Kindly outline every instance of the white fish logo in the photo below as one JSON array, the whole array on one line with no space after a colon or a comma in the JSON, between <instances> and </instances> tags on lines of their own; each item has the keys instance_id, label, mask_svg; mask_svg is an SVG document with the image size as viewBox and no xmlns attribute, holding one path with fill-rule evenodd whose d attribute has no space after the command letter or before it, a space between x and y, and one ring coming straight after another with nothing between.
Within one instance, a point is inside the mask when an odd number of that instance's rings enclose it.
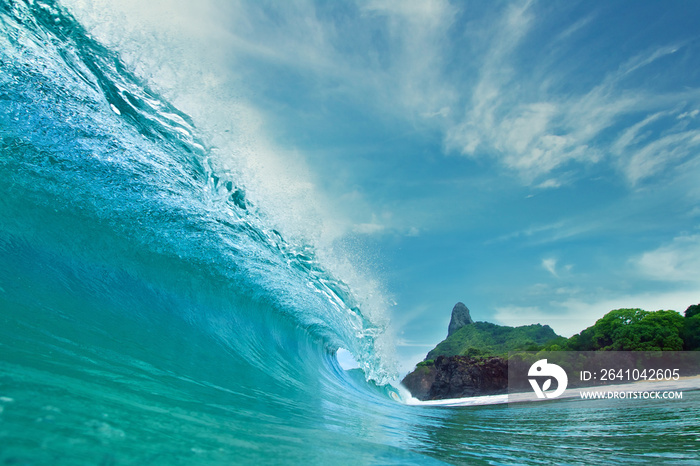
<instances>
[{"instance_id":1,"label":"white fish logo","mask_svg":"<svg viewBox=\"0 0 700 466\"><path fill-rule=\"evenodd\" d=\"M542 399L547 398L551 399L560 396L566 389L568 382L568 377L565 371L559 365L547 363L547 359L543 359L535 362L530 368L528 372L528 376L533 377L551 377L544 381L542 388L536 379L528 379L538 398ZM557 387L555 391L551 392L547 392L551 385L552 378L556 379L557 383Z\"/></svg>"}]
</instances>

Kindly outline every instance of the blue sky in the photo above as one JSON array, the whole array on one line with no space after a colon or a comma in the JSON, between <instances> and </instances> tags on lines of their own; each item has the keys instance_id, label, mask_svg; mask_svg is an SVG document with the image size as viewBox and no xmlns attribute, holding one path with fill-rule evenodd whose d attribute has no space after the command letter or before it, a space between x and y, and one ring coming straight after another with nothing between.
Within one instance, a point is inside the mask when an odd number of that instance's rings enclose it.
<instances>
[{"instance_id":1,"label":"blue sky","mask_svg":"<svg viewBox=\"0 0 700 466\"><path fill-rule=\"evenodd\" d=\"M287 235L311 238L367 303L389 315L401 365L408 370L446 335L451 307L459 300L468 305L474 318L508 325L547 323L565 337L582 330L611 309L622 307L680 310L700 300L700 3L688 1L656 2L590 2L552 1L508 2L392 1L190 2L72 1L65 2L101 39L120 50L129 64L189 114L216 147L214 154L246 180L252 198L269 209Z\"/></svg>"}]
</instances>

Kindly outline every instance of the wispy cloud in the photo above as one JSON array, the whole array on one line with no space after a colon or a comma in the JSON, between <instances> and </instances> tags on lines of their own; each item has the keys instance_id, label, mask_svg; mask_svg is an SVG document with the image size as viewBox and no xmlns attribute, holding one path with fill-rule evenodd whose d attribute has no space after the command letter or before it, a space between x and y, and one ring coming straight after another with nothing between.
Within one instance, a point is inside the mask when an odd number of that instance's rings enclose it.
<instances>
[{"instance_id":1,"label":"wispy cloud","mask_svg":"<svg viewBox=\"0 0 700 466\"><path fill-rule=\"evenodd\" d=\"M541 264L544 269L546 270L555 277L559 277L556 269L557 263L557 259L553 258L545 258L547 259L543 259Z\"/></svg>"},{"instance_id":2,"label":"wispy cloud","mask_svg":"<svg viewBox=\"0 0 700 466\"><path fill-rule=\"evenodd\" d=\"M535 225L503 235L487 242L486 244L490 244L511 241L516 241L532 245L545 244L578 237L589 233L618 227L604 219L596 217L592 218L588 215L573 215L571 217L540 225Z\"/></svg>"},{"instance_id":3,"label":"wispy cloud","mask_svg":"<svg viewBox=\"0 0 700 466\"><path fill-rule=\"evenodd\" d=\"M557 179L552 178L544 181L535 187L542 189L556 188L561 187L562 183L561 181Z\"/></svg>"},{"instance_id":4,"label":"wispy cloud","mask_svg":"<svg viewBox=\"0 0 700 466\"><path fill-rule=\"evenodd\" d=\"M519 173L524 181L528 184L570 162L597 163L604 159L606 154L611 152L628 159L632 158L624 151L641 129L667 112L659 112L622 130L618 127L636 119L640 112L654 109L646 90L627 91L621 83L627 76L669 54L675 52L676 48L662 48L634 58L606 76L598 85L581 95L552 94L540 91L537 95L520 90L533 88L526 83L516 82L507 74L484 73L470 108L462 121L447 130L447 146L471 157L490 152L505 166ZM635 159L621 165L622 170L633 184L654 173L653 168L661 169L670 162L686 156L696 144L695 131L671 135L647 148L649 152L666 151L651 165L645 151L638 152ZM489 58L486 68L510 69L509 55L500 50ZM601 139L605 132L613 128L622 133L613 147ZM678 105L685 96L665 95L665 102L653 101L658 105ZM493 64L494 57L498 58L498 66ZM518 79L522 80L524 75L518 74Z\"/></svg>"},{"instance_id":5,"label":"wispy cloud","mask_svg":"<svg viewBox=\"0 0 700 466\"><path fill-rule=\"evenodd\" d=\"M667 135L647 142L630 153L623 162L623 167L628 180L633 184L658 173L668 166L674 165L683 161L690 156L697 156L700 148L700 130L691 130Z\"/></svg>"},{"instance_id":6,"label":"wispy cloud","mask_svg":"<svg viewBox=\"0 0 700 466\"><path fill-rule=\"evenodd\" d=\"M505 306L497 307L494 319L502 324L511 326L528 325L538 323L550 325L558 334L568 337L579 332L593 324L611 310L623 308L639 308L650 311L671 309L682 312L689 306L698 303L700 288L657 293L645 292L626 294L610 293L597 299L573 298L561 301L552 301L543 306Z\"/></svg>"},{"instance_id":7,"label":"wispy cloud","mask_svg":"<svg viewBox=\"0 0 700 466\"><path fill-rule=\"evenodd\" d=\"M398 338L396 342L396 346L410 347L417 348L426 348L430 349L435 347L435 343L429 342L428 343L424 342L408 340L404 338Z\"/></svg>"},{"instance_id":8,"label":"wispy cloud","mask_svg":"<svg viewBox=\"0 0 700 466\"><path fill-rule=\"evenodd\" d=\"M618 67L610 70L587 90L576 93L556 92L569 77L563 74L545 57L533 64L535 71L518 69L518 53L530 34L544 26L533 10L531 1L510 6L492 28L480 35L481 44L473 49L484 49L484 53L472 58L480 62L478 81L471 87L452 82L446 75L441 88L454 88L466 105L463 112L451 105L450 118L444 122L445 144L448 151L454 150L469 157L493 157L504 166L520 175L525 184L542 184L541 178L548 176L548 188L558 183L552 173L571 162L589 164L604 161L611 154L623 160L615 164L633 185L665 168L671 163L690 155L696 144L695 133L671 135L633 156L626 151L627 139L637 136L636 132L659 116L648 117L648 113L656 111L655 115L666 114L668 108L687 102L687 92L656 95L646 87L629 87L629 79L646 67L677 52L683 45L660 46L640 53L620 63ZM588 26L592 20L590 16L573 24L556 38L563 42L577 31ZM608 141L610 130L621 135L612 147ZM663 152L651 163L648 153L657 151ZM547 82L537 83L540 76L547 76ZM683 115L692 115L687 110Z\"/></svg>"},{"instance_id":9,"label":"wispy cloud","mask_svg":"<svg viewBox=\"0 0 700 466\"><path fill-rule=\"evenodd\" d=\"M243 77L236 83L226 81L212 84L211 63L229 63L228 75L245 76L251 66L261 67L263 80L275 81L275 66L292 70L305 81L309 95L339 94L383 113L442 131L446 150L470 157L489 158L518 175L524 184L546 188L558 188L577 177L561 178L563 167L610 162L633 186L696 154L700 132L694 118L700 106L700 90L687 88L665 93L634 81L640 72L683 51L687 42L653 45L585 76L577 87L566 86L575 77L562 70L555 58L547 53L532 54L533 37L556 24L557 32L534 46L562 54L586 46L575 40L595 24L596 11L567 23L537 2L525 1L492 8L485 18L473 17L466 5L443 0L371 1L339 5L306 1L269 5L263 3L239 1L221 5L213 3L191 15L186 2L159 6L130 25L161 36L157 43L184 51L189 71L199 63L202 69L191 74L208 77L208 85L221 88L247 82ZM181 62L160 58L166 70L174 70L172 80L182 82ZM679 125L661 134L653 125L663 118L678 118ZM157 27L160 17L155 12L167 11L184 19ZM136 10L136 2L102 1L121 11ZM184 26L185 40L179 40L172 24ZM69 0L84 10L89 9L84 0ZM527 51L531 56L526 69L520 56ZM193 15L198 21L183 20ZM196 52L191 44L201 44Z\"/></svg>"},{"instance_id":10,"label":"wispy cloud","mask_svg":"<svg viewBox=\"0 0 700 466\"><path fill-rule=\"evenodd\" d=\"M448 103L457 98L451 86L447 86L442 72L449 60L444 51L450 49L448 34L458 10L446 0L411 0L400 2L376 0L358 3L365 17L378 21L379 28L375 32L387 37L387 48L378 52L384 52L385 59L378 73L374 77L376 86L373 90L380 102L406 115L406 109L412 117L443 118L449 115L450 107Z\"/></svg>"},{"instance_id":11,"label":"wispy cloud","mask_svg":"<svg viewBox=\"0 0 700 466\"><path fill-rule=\"evenodd\" d=\"M485 31L486 41L478 46L487 50L482 57L481 71L477 83L469 93L469 89L463 90L469 94L464 117L446 128L446 144L449 149L457 149L464 154L473 155L482 145L493 145L501 118L497 113L509 95L503 89L514 77L514 70L509 58L522 38L530 28L534 17L528 12L529 2L522 5L512 5L502 16L494 29ZM541 106L532 110L540 115L540 123L542 118L546 118L547 108Z\"/></svg>"},{"instance_id":12,"label":"wispy cloud","mask_svg":"<svg viewBox=\"0 0 700 466\"><path fill-rule=\"evenodd\" d=\"M700 273L698 273L698 265L700 261L700 234L677 236L671 242L653 250L645 252L632 261L637 266L642 274L649 278L659 281L681 283L693 283L700 286Z\"/></svg>"},{"instance_id":13,"label":"wispy cloud","mask_svg":"<svg viewBox=\"0 0 700 466\"><path fill-rule=\"evenodd\" d=\"M557 313L546 312L536 306L502 306L495 309L494 320L504 325L516 326L536 324L549 325L558 334L568 337L595 323L595 319L602 317L599 309L592 308L583 313L568 312L562 309Z\"/></svg>"},{"instance_id":14,"label":"wispy cloud","mask_svg":"<svg viewBox=\"0 0 700 466\"><path fill-rule=\"evenodd\" d=\"M650 311L662 309L671 309L683 312L687 307L700 301L700 276L697 272L697 264L700 260L700 235L696 233L679 236L657 248L635 255L626 263L622 261L618 272L626 276L644 280L645 286L635 286L636 290L624 290L602 283L597 286L595 293L590 293L590 285L581 289L567 289L560 293L558 289L542 284L532 286L528 301L534 304L522 305L517 304L497 306L494 318L505 325L524 325L536 323L546 323L552 326L556 332L568 336L581 331L611 310L621 308L640 308ZM552 258L542 259L541 266L555 277L560 273L557 259Z\"/></svg>"}]
</instances>

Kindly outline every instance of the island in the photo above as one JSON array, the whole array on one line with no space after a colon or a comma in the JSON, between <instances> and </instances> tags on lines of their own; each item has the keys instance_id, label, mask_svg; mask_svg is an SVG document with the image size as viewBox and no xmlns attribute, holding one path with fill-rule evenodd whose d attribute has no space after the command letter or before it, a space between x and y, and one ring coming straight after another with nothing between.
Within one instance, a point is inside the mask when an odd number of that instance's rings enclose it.
<instances>
[{"instance_id":1,"label":"island","mask_svg":"<svg viewBox=\"0 0 700 466\"><path fill-rule=\"evenodd\" d=\"M662 310L650 312L639 309L619 309L608 312L592 326L569 338L559 336L547 325L536 324L517 327L502 326L487 322L474 322L466 305L460 302L453 308L447 336L401 381L416 399L430 400L504 394L508 392L508 353L526 351L700 351L700 304L689 306L683 315L673 310Z\"/></svg>"}]
</instances>

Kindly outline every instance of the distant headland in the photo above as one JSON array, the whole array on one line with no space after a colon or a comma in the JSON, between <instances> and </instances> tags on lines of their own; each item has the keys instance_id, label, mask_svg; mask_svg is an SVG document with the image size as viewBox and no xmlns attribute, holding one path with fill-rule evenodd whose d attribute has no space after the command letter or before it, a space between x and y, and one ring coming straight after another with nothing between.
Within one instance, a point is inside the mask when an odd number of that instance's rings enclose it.
<instances>
[{"instance_id":1,"label":"distant headland","mask_svg":"<svg viewBox=\"0 0 700 466\"><path fill-rule=\"evenodd\" d=\"M522 351L700 351L700 304L689 306L683 315L673 310L662 310L650 312L639 309L619 309L610 311L593 325L568 339L558 335L547 325L538 324L516 327L502 326L487 322L474 322L466 305L460 302L453 307L447 338L441 342L401 382L417 399L428 400L500 394L506 393L508 384L508 352Z\"/></svg>"}]
</instances>

